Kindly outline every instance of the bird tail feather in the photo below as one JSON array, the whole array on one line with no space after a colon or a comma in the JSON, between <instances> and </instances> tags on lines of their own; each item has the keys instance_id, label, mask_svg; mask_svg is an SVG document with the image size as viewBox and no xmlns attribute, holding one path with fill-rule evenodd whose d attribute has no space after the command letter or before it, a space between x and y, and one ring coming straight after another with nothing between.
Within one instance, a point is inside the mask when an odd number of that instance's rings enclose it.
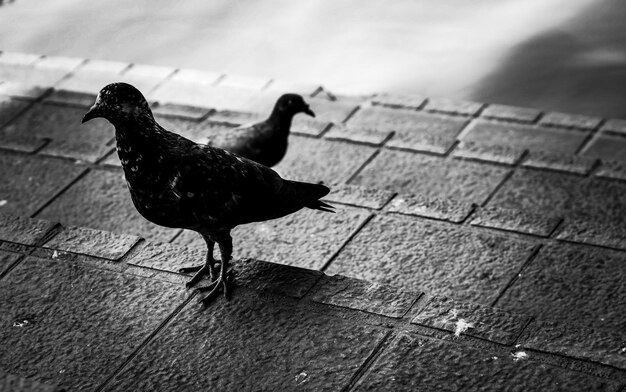
<instances>
[{"instance_id":1,"label":"bird tail feather","mask_svg":"<svg viewBox=\"0 0 626 392\"><path fill-rule=\"evenodd\" d=\"M319 210L332 213L335 213L335 207L320 200L316 200L316 201L305 206L307 207L307 208Z\"/></svg>"},{"instance_id":2,"label":"bird tail feather","mask_svg":"<svg viewBox=\"0 0 626 392\"><path fill-rule=\"evenodd\" d=\"M330 189L324 185L294 181L288 181L290 191L298 195L295 199L299 200L303 203L299 205L309 208L329 212L335 212L334 207L318 199L330 193Z\"/></svg>"}]
</instances>

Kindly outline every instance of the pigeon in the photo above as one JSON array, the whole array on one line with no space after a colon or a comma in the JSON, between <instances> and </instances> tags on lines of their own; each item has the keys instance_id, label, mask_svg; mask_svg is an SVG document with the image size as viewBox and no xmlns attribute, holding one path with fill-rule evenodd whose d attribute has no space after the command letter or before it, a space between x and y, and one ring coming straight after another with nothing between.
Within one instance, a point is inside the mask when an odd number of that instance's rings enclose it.
<instances>
[{"instance_id":1,"label":"pigeon","mask_svg":"<svg viewBox=\"0 0 626 392\"><path fill-rule=\"evenodd\" d=\"M275 171L263 165L220 148L196 143L175 133L167 131L156 122L146 100L139 90L129 84L119 82L106 85L98 94L94 104L83 117L82 123L100 117L106 119L114 126L117 149L133 204L142 216L155 224L172 228L182 228L198 232L207 244L207 255L203 265L184 269L180 272L197 272L186 285L192 287L208 274L211 284L197 290L210 292L201 300L205 306L222 291L228 299L229 293L228 264L233 252L231 230L238 225L279 218L305 208L329 212L334 212L334 207L318 199L328 194L330 190L325 185L293 181L281 178ZM216 269L217 262L213 257L213 250L217 242L221 255L218 276Z\"/></svg>"},{"instance_id":2,"label":"pigeon","mask_svg":"<svg viewBox=\"0 0 626 392\"><path fill-rule=\"evenodd\" d=\"M284 94L277 101L269 117L264 121L231 129L226 129L213 136L209 137L208 144L221 148L270 167L280 162L286 153L290 128L293 117L300 112L315 118L314 112L299 94Z\"/></svg>"}]
</instances>

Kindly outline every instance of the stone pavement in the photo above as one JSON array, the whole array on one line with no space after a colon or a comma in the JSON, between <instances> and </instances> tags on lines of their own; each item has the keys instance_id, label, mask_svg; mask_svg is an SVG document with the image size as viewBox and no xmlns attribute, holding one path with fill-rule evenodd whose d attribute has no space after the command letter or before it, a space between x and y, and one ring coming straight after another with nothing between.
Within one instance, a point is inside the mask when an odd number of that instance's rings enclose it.
<instances>
[{"instance_id":1,"label":"stone pavement","mask_svg":"<svg viewBox=\"0 0 626 392\"><path fill-rule=\"evenodd\" d=\"M383 94L365 97L336 96L319 86L162 67L0 52L0 299L0 390L208 390L534 390L626 390L626 122L498 105ZM230 301L220 298L206 310L197 303L195 293L184 289L186 277L175 272L203 257L204 246L197 234L153 226L134 211L115 152L112 126L100 119L81 125L80 120L102 85L119 79L137 85L148 97L161 124L199 142L215 129L260 119L282 92L302 93L318 116L314 119L296 118L288 155L275 169L287 177L328 183L334 189L327 199L338 207L335 215L306 210L278 220L239 227L234 232L236 288Z\"/></svg>"}]
</instances>

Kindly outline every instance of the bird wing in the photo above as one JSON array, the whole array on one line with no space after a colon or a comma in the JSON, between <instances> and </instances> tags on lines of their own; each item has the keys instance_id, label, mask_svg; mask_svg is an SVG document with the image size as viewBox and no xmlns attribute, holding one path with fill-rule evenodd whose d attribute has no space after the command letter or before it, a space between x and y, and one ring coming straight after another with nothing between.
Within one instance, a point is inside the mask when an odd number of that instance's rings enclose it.
<instances>
[{"instance_id":1,"label":"bird wing","mask_svg":"<svg viewBox=\"0 0 626 392\"><path fill-rule=\"evenodd\" d=\"M210 138L210 145L227 150L243 156L255 156L261 153L259 146L259 142L264 138L263 123L256 123L229 129L225 129L221 131L214 136Z\"/></svg>"},{"instance_id":2,"label":"bird wing","mask_svg":"<svg viewBox=\"0 0 626 392\"><path fill-rule=\"evenodd\" d=\"M257 163L221 149L203 145L193 145L188 152L178 157L181 176L176 184L178 193L182 195L190 216L197 220L199 225L206 221L229 227L233 227L239 224L276 218L280 212L278 206L285 182L275 171Z\"/></svg>"}]
</instances>

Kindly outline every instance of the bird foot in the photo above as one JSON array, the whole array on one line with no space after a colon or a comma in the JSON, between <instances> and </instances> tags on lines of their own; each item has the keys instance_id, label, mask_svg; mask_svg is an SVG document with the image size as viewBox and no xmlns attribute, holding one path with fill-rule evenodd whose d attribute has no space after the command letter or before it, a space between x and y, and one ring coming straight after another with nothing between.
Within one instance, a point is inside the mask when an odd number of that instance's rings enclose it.
<instances>
[{"instance_id":1,"label":"bird foot","mask_svg":"<svg viewBox=\"0 0 626 392\"><path fill-rule=\"evenodd\" d=\"M208 275L210 280L214 282L216 274L214 265L206 265L182 268L178 271L182 273L196 272L194 276L186 284L186 288L188 289L192 287L196 284L201 280L203 276Z\"/></svg>"},{"instance_id":2,"label":"bird foot","mask_svg":"<svg viewBox=\"0 0 626 392\"><path fill-rule=\"evenodd\" d=\"M228 276L220 275L217 279L212 282L207 286L197 288L197 291L202 293L208 291L210 292L200 300L205 307L209 305L219 294L220 289L222 289L226 299L229 299L230 291L230 286Z\"/></svg>"}]
</instances>

